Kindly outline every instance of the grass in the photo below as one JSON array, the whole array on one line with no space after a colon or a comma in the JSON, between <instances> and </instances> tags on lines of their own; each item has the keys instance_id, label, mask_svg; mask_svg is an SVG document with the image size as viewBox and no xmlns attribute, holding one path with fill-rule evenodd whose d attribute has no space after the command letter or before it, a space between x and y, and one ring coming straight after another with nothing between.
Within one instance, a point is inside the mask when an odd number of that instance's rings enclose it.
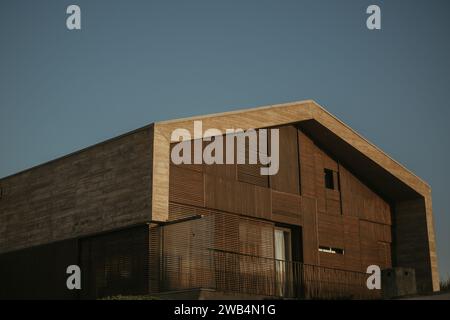
<instances>
[{"instance_id":1,"label":"grass","mask_svg":"<svg viewBox=\"0 0 450 320\"><path fill-rule=\"evenodd\" d=\"M447 274L447 279L441 281L440 284L440 288L441 292L450 292L450 276L448 275Z\"/></svg>"}]
</instances>

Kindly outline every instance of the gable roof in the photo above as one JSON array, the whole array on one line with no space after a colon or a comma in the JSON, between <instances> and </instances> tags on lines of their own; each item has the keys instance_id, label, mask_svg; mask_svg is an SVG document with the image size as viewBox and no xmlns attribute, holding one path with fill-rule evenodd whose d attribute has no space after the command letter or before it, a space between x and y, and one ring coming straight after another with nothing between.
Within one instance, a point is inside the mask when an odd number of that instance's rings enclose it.
<instances>
[{"instance_id":1,"label":"gable roof","mask_svg":"<svg viewBox=\"0 0 450 320\"><path fill-rule=\"evenodd\" d=\"M417 197L418 194L425 197L431 193L431 187L424 181L388 155L372 143L352 129L313 100L306 100L288 103L220 113L159 122L155 122L155 142L160 139L167 144L170 140L172 131L178 128L184 128L193 131L193 122L202 119L203 129L214 128L224 131L229 128L254 129L271 127L289 124L297 124L309 135L327 151L334 155L338 160L360 176L371 186L389 199L391 195L395 198L400 198L404 199ZM155 156L158 157L158 150L156 149ZM155 158L155 163L160 162Z\"/></svg>"}]
</instances>

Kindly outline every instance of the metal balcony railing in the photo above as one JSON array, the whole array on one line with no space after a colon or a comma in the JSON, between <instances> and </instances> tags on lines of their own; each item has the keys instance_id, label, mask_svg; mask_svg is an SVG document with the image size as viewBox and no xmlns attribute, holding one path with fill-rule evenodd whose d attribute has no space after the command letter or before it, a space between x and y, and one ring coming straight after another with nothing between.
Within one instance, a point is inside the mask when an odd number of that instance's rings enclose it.
<instances>
[{"instance_id":1,"label":"metal balcony railing","mask_svg":"<svg viewBox=\"0 0 450 320\"><path fill-rule=\"evenodd\" d=\"M299 262L279 260L251 255L241 254L220 250L210 249L188 256L164 256L161 268L161 289L166 291L199 288L207 288L227 292L241 293L265 297L312 299L376 299L381 297L379 290L370 290L366 287L367 273L350 271L305 264Z\"/></svg>"}]
</instances>

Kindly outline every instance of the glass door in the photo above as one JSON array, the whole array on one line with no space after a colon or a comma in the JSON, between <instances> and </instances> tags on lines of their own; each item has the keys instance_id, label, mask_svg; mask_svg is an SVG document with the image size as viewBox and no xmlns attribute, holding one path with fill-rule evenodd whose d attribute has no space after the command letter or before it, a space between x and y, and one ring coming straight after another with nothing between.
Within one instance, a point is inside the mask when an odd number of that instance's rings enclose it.
<instances>
[{"instance_id":1,"label":"glass door","mask_svg":"<svg viewBox=\"0 0 450 320\"><path fill-rule=\"evenodd\" d=\"M287 295L289 286L290 274L289 261L291 261L291 233L289 229L276 227L274 230L274 246L275 268L275 282L276 291L277 295L283 297Z\"/></svg>"}]
</instances>

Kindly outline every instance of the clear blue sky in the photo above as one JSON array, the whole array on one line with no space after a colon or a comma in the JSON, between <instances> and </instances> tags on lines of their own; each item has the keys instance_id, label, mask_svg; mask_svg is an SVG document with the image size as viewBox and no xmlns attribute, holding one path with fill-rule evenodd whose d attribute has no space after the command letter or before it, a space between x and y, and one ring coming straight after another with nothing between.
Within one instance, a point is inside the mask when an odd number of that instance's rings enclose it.
<instances>
[{"instance_id":1,"label":"clear blue sky","mask_svg":"<svg viewBox=\"0 0 450 320\"><path fill-rule=\"evenodd\" d=\"M262 0L117 1L53 0L2 0L0 6L0 178L155 121L174 118L305 99L315 100L429 183L433 189L433 200L440 271L442 276L450 273L449 198L450 76L450 0L404 0L388 1L344 0L272 1ZM365 28L365 10L369 4L380 4L382 11L382 30L374 32ZM74 32L65 28L66 6L77 3L82 9L82 30Z\"/></svg>"}]
</instances>

